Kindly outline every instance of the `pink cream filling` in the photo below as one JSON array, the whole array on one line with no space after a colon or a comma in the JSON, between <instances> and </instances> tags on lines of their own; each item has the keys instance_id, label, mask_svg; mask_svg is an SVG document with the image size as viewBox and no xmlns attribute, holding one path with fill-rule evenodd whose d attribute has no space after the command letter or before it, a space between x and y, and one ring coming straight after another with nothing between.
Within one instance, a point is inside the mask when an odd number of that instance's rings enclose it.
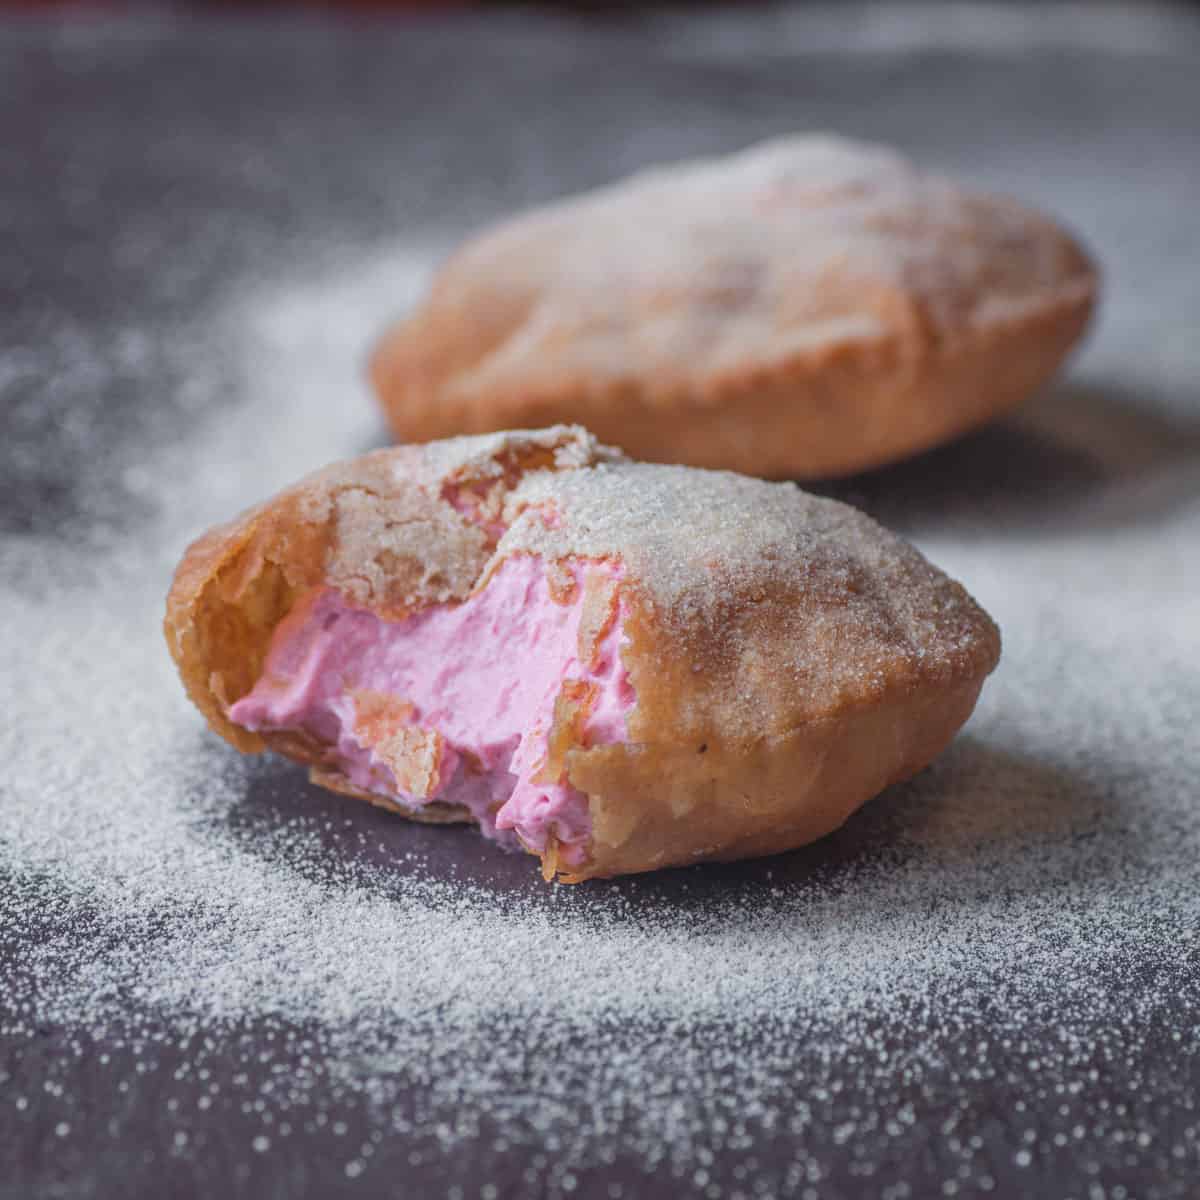
<instances>
[{"instance_id":1,"label":"pink cream filling","mask_svg":"<svg viewBox=\"0 0 1200 1200\"><path fill-rule=\"evenodd\" d=\"M318 591L299 603L274 633L263 674L251 691L231 707L230 719L251 731L301 731L328 748L326 763L358 787L417 810L432 800L467 807L487 836L542 852L553 834L563 863L577 865L585 860L592 829L586 796L571 786L551 743L556 721L573 712L573 743L588 746L623 742L635 695L620 658L624 604L611 588L622 572L609 561L576 562L568 569L573 586L552 588L541 559L520 554L505 560L482 589L460 604L433 607L396 622L350 606L334 589ZM579 632L588 587L610 588L612 614L581 657Z\"/></svg>"}]
</instances>

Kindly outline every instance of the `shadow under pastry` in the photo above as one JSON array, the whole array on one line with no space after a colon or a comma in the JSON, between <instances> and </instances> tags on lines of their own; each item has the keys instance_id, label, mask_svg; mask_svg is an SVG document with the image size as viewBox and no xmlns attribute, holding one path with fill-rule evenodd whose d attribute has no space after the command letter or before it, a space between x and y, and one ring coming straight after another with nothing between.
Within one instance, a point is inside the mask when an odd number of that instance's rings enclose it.
<instances>
[{"instance_id":1,"label":"shadow under pastry","mask_svg":"<svg viewBox=\"0 0 1200 1200\"><path fill-rule=\"evenodd\" d=\"M780 855L731 863L711 863L613 879L597 879L577 888L544 888L527 858L481 839L472 825L420 825L311 785L302 768L271 756L249 761L242 798L220 817L220 826L243 850L325 884L345 883L383 897L398 895L412 877L494 893L501 904L515 903L523 911L550 911L621 922L700 914L718 930L727 922L745 922L748 911L766 919L799 917L808 902L822 905L881 905L896 913L916 907L968 906L981 897L1013 897L1077 888L1114 870L1129 868L1131 849L1118 799L1094 787L1082 773L992 745L969 734L960 738L934 765L909 782L888 788L821 841Z\"/></svg>"},{"instance_id":2,"label":"shadow under pastry","mask_svg":"<svg viewBox=\"0 0 1200 1200\"><path fill-rule=\"evenodd\" d=\"M1147 402L1132 389L1114 384L1064 381L1016 414L982 430L903 462L846 479L802 486L861 508L884 524L906 535L939 531L1046 537L1127 527L1154 519L1200 499L1200 414L1192 419Z\"/></svg>"}]
</instances>

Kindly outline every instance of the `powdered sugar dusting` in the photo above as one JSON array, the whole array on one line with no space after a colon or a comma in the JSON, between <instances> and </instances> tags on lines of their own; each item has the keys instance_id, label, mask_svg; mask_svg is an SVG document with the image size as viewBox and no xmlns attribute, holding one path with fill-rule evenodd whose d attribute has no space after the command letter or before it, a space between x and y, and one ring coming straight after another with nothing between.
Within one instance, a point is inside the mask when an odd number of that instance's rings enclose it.
<instances>
[{"instance_id":1,"label":"powdered sugar dusting","mask_svg":"<svg viewBox=\"0 0 1200 1200\"><path fill-rule=\"evenodd\" d=\"M779 324L788 326L787 291L803 279L821 291L842 271L861 284L887 282L904 289L945 336L954 336L964 325L1044 302L1060 290L1090 286L1090 273L1075 247L1047 221L1005 199L970 192L937 173L921 169L891 149L822 133L766 141L724 159L685 162L649 171L574 203L580 220L596 219L642 230L642 237L669 247L679 256L668 265L668 278L674 278L696 260L697 245L766 260L756 264L763 276L755 296L769 320L772 302L780 306ZM641 242L637 243L636 269L648 267ZM731 222L729 212L740 209L745 219ZM673 224L681 225L686 235L672 238ZM808 302L819 310L820 298Z\"/></svg>"},{"instance_id":2,"label":"powdered sugar dusting","mask_svg":"<svg viewBox=\"0 0 1200 1200\"><path fill-rule=\"evenodd\" d=\"M590 433L581 427L559 425L536 431L508 431L443 439L426 444L420 464L423 478L436 483L444 477L470 476L482 479L503 477L507 456L544 449L551 457L556 469L566 469L619 457L619 452L600 445Z\"/></svg>"},{"instance_id":3,"label":"powdered sugar dusting","mask_svg":"<svg viewBox=\"0 0 1200 1200\"><path fill-rule=\"evenodd\" d=\"M498 555L525 548L548 557L621 555L666 611L677 611L681 620L707 617L733 602L743 604L772 586L801 579L817 595L835 594L870 585L886 593L889 608L909 633L928 628L931 609L947 619L978 619L975 606L900 540L851 506L804 492L792 483L772 483L732 473L641 463L615 463L572 472L531 474L508 498L508 511L523 514L499 544ZM553 526L540 519L540 506L549 503L560 510L563 519ZM929 637L929 650L939 649Z\"/></svg>"},{"instance_id":4,"label":"powdered sugar dusting","mask_svg":"<svg viewBox=\"0 0 1200 1200\"><path fill-rule=\"evenodd\" d=\"M778 860L543 893L528 864L453 830L421 829L305 787L299 774L266 759L243 760L207 734L180 691L157 629L170 568L189 535L328 459L360 451L376 431L364 393L346 385L379 312L424 264L404 256L373 273L349 262L342 277L247 294L227 323L246 373L247 404L213 412L186 447L135 466L152 510L132 537L8 539L0 552L0 648L11 707L0 731L1 920L17 951L5 962L3 1033L35 1042L39 1028L66 1029L79 1057L103 1036L115 1081L157 1072L183 1155L214 1105L240 1104L261 1123L246 1156L319 1142L347 1180L370 1177L386 1145L408 1146L414 1170L472 1137L474 1158L497 1173L519 1149L524 1190L566 1196L620 1144L623 1162L712 1196L714 1156L735 1173L729 1195L818 1194L830 1160L802 1148L835 1144L865 1171L884 1170L934 1091L985 1079L1011 1100L989 1142L955 1126L939 1134L945 1183L983 1193L1040 1165L1050 1171L1063 1143L1140 1147L1170 1165L1196 1161L1197 1121L1165 1118L1157 1097L1195 1104L1157 1076L1115 1113L1097 1081L1113 1062L1134 1075L1165 1038L1181 1079L1195 1070L1195 1034L1169 1015L1198 1009L1200 815L1194 703L1200 692L1194 497L1139 523L1027 540L992 536L986 510L959 527L909 521L924 549L967 583L1007 630L1006 658L967 733L931 772L880 799L826 843ZM218 1041L245 1064L215 1092L207 1076ZM57 1086L54 1076L4 1081L3 1104L16 1111L32 1086ZM759 1154L782 1140L796 1148L767 1174ZM370 1133L351 1145L343 1137L351 1111ZM1036 1121L1016 1105L1045 1094L1046 1100Z\"/></svg>"},{"instance_id":5,"label":"powdered sugar dusting","mask_svg":"<svg viewBox=\"0 0 1200 1200\"><path fill-rule=\"evenodd\" d=\"M804 374L806 358L823 349L894 342L903 348L901 372L925 357L975 343L1010 322L1075 304L1085 311L1097 288L1093 267L1076 241L1053 221L1011 200L964 187L883 147L824 134L803 134L757 144L727 157L676 162L500 223L467 243L445 266L420 313L383 348L382 389L398 427L447 430L436 415L461 399L491 412L514 412L521 393L559 395L566 379L576 381L565 410L609 415L594 399L607 386L636 388L651 406L678 392L701 409L715 396L737 407L770 367ZM463 311L507 317L504 339L481 339Z\"/></svg>"}]
</instances>

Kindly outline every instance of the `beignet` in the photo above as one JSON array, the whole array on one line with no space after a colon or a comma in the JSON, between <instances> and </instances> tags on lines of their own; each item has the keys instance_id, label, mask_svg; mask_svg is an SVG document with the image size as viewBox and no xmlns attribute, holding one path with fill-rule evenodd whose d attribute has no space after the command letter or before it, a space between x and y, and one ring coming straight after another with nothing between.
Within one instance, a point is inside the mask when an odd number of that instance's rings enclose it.
<instances>
[{"instance_id":1,"label":"beignet","mask_svg":"<svg viewBox=\"0 0 1200 1200\"><path fill-rule=\"evenodd\" d=\"M506 220L468 241L441 269L419 309L385 335L371 358L371 377L394 433L401 442L576 420L639 459L732 469L766 477L809 479L862 471L929 448L1018 405L1055 371L1087 325L1099 286L1095 269L1077 242L1051 220L1008 199L976 193L914 166L889 149L812 135L769 142L725 158L675 164Z\"/></svg>"},{"instance_id":2,"label":"beignet","mask_svg":"<svg viewBox=\"0 0 1200 1200\"><path fill-rule=\"evenodd\" d=\"M968 595L911 547L847 505L737 474L631 462L579 427L558 427L396 447L325 469L192 544L179 567L167 601L166 637L189 694L216 731L244 752L270 748L308 765L316 782L422 820L476 822L487 835L538 854L546 876L575 881L686 863L775 853L822 837L880 789L928 765L967 718L1000 652L997 628Z\"/></svg>"}]
</instances>

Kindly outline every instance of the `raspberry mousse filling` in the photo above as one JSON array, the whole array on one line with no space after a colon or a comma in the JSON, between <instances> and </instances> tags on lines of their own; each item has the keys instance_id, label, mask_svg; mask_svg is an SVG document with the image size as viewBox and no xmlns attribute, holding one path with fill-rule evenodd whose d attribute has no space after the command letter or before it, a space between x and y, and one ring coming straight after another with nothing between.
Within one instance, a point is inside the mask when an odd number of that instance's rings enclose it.
<instances>
[{"instance_id":1,"label":"raspberry mousse filling","mask_svg":"<svg viewBox=\"0 0 1200 1200\"><path fill-rule=\"evenodd\" d=\"M587 798L567 781L565 755L568 748L623 742L635 696L620 657L624 608L618 587L621 567L608 560L583 560L548 568L542 559L524 554L505 558L482 588L460 604L434 606L394 622L350 605L335 589L317 590L300 601L274 632L262 677L228 713L234 722L255 732L297 732L325 747L322 769L335 771L356 787L415 811L434 801L467 809L488 836L545 853L554 839L559 860L574 867L585 861L592 830Z\"/></svg>"}]
</instances>

